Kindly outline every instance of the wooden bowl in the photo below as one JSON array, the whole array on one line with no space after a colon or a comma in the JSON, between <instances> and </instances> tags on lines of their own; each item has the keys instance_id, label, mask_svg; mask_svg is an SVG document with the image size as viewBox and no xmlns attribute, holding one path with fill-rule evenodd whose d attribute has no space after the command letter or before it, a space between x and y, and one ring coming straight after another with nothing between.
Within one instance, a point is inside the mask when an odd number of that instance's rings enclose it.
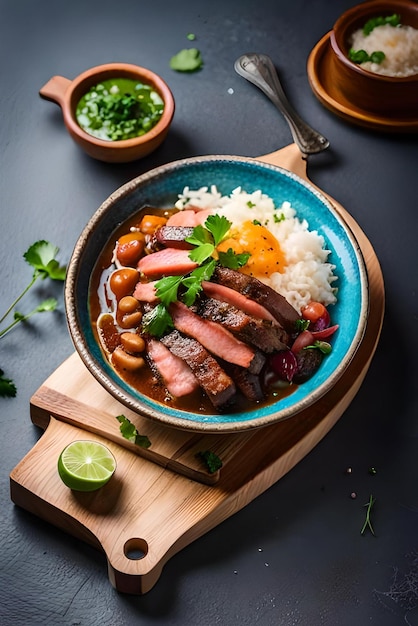
<instances>
[{"instance_id":1,"label":"wooden bowl","mask_svg":"<svg viewBox=\"0 0 418 626\"><path fill-rule=\"evenodd\" d=\"M72 139L90 156L96 159L107 162L127 162L136 160L146 156L156 149L165 139L172 121L175 109L175 102L171 90L162 78L148 69L135 65L123 63L111 63L94 67L81 74L73 80L60 76L53 76L39 91L42 98L55 102L61 107L65 125ZM91 87L105 80L116 77L133 79L149 85L158 92L164 102L164 111L158 123L144 135L130 139L115 141L109 141L97 138L84 131L77 122L76 115L76 108L78 103Z\"/></svg>"},{"instance_id":2,"label":"wooden bowl","mask_svg":"<svg viewBox=\"0 0 418 626\"><path fill-rule=\"evenodd\" d=\"M351 35L371 18L379 16L387 16L395 13L400 14L402 24L411 26L418 29L418 3L407 0L397 0L392 2L385 0L372 0L353 7L341 15L335 24L330 34L331 55L330 62L330 71L335 87L354 105L364 110L390 116L416 114L418 102L418 73L407 77L395 77L377 74L362 68L357 64L349 60L348 55Z\"/></svg>"}]
</instances>

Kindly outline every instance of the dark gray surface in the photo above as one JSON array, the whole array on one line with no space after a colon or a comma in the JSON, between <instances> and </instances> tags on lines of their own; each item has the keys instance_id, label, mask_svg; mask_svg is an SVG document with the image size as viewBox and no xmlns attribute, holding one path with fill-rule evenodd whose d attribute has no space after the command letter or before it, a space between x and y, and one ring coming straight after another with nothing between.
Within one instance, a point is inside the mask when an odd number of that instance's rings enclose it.
<instances>
[{"instance_id":1,"label":"dark gray surface","mask_svg":"<svg viewBox=\"0 0 418 626\"><path fill-rule=\"evenodd\" d=\"M314 182L341 202L362 226L374 246L384 271L387 294L386 316L380 345L361 391L333 430L296 468L247 507L171 559L154 589L143 597L121 596L110 587L103 555L12 504L9 494L9 473L42 435L30 422L29 397L72 351L63 309L62 287L43 282L19 307L26 310L52 291L60 301L59 313L40 315L0 340L0 367L17 383L18 397L0 401L1 508L0 513L0 624L81 626L254 624L287 626L418 625L418 479L417 462L418 410L416 385L418 340L417 279L417 135L389 135L356 127L338 119L319 104L307 84L306 63L310 50L343 11L354 4L350 1L216 0L142 2L138 0L100 1L0 0L0 36L1 114L0 123L1 231L1 312L30 280L31 270L21 255L37 239L47 239L60 248L59 259L66 263L81 230L102 201L117 187L150 168L178 158L202 154L233 154L257 157L292 142L287 125L264 95L233 72L233 62L242 53L256 51L271 55L295 109L331 141L330 151L309 161L309 175ZM55 73L72 79L90 66L115 61L131 62L154 69L169 82L178 105L172 129L164 145L147 159L128 165L109 165L91 160L75 146L65 131L59 107L38 97L39 88ZM194 45L201 50L206 65L200 73L185 76L169 70L169 58L180 49ZM370 493L377 499L373 517L377 537L360 533ZM195 44L185 39L188 32L197 34ZM370 465L378 469L375 477L367 473Z\"/></svg>"}]
</instances>

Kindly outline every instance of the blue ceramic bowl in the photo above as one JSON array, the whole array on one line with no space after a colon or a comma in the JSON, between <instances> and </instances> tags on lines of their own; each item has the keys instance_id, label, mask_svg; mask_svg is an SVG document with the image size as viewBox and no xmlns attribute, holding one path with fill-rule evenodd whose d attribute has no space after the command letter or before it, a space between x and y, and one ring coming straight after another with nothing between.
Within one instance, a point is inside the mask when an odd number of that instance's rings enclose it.
<instances>
[{"instance_id":1,"label":"blue ceramic bowl","mask_svg":"<svg viewBox=\"0 0 418 626\"><path fill-rule=\"evenodd\" d=\"M369 301L367 275L359 246L351 230L326 198L311 185L296 175L284 169L248 158L228 156L205 156L176 161L150 171L132 180L113 193L99 208L84 229L76 245L69 264L65 290L66 313L71 336L76 349L87 368L109 393L126 406L138 413L164 424L188 430L215 432L232 432L265 426L292 416L314 403L337 383L351 361L363 338L367 320ZM170 408L139 393L122 380L109 364L94 336L89 315L89 285L94 266L104 245L108 242L117 227L143 206L171 207L185 186L195 189L214 184L223 195L228 194L239 185L249 193L259 189L274 199L277 206L287 199L296 210L298 217L308 220L310 230L316 230L324 236L327 248L332 252L328 260L336 266L335 273L338 277L338 301L332 310L332 322L340 325L341 331L333 337L333 350L324 360L317 373L292 394L272 405L255 408L246 412L227 414L197 414Z\"/></svg>"}]
</instances>

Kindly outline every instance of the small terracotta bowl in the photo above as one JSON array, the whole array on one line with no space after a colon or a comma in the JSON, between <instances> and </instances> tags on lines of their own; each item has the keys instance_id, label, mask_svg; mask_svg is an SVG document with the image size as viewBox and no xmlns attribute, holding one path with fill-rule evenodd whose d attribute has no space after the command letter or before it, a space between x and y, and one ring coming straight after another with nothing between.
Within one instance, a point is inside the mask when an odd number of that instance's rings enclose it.
<instances>
[{"instance_id":1,"label":"small terracotta bowl","mask_svg":"<svg viewBox=\"0 0 418 626\"><path fill-rule=\"evenodd\" d=\"M175 109L175 101L170 89L163 79L153 72L137 65L121 63L112 63L94 67L81 74L73 80L60 76L53 76L39 91L42 98L55 102L61 107L65 125L71 137L87 154L96 159L107 162L130 162L146 156L156 149L163 141L167 134L173 118ZM161 118L151 130L142 136L124 140L110 141L99 139L85 132L79 125L76 119L76 107L81 98L93 86L105 80L116 77L134 79L149 85L158 92L164 102L164 109Z\"/></svg>"},{"instance_id":2,"label":"small terracotta bowl","mask_svg":"<svg viewBox=\"0 0 418 626\"><path fill-rule=\"evenodd\" d=\"M418 111L418 73L407 77L395 77L380 75L364 69L347 58L350 47L350 37L357 29L362 28L369 19L380 16L388 16L396 13L401 16L401 24L408 25L418 29L418 3L405 0L388 1L384 0L372 0L353 7L341 15L336 22L330 35L331 53L330 71L333 76L335 87L354 105L371 112L392 116L417 115Z\"/></svg>"}]
</instances>

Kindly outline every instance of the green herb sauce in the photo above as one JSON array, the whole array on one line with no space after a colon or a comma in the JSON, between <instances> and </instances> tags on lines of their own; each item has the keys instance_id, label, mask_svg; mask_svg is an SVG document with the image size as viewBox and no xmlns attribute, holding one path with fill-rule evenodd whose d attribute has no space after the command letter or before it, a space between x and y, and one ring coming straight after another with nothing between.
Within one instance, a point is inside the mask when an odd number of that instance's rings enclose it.
<instances>
[{"instance_id":1,"label":"green herb sauce","mask_svg":"<svg viewBox=\"0 0 418 626\"><path fill-rule=\"evenodd\" d=\"M80 100L76 109L76 119L81 128L89 134L100 139L111 141L124 140L144 135L154 127L161 117L164 109L164 102L158 93L149 85L127 78L114 78L102 82L92 87Z\"/></svg>"}]
</instances>

